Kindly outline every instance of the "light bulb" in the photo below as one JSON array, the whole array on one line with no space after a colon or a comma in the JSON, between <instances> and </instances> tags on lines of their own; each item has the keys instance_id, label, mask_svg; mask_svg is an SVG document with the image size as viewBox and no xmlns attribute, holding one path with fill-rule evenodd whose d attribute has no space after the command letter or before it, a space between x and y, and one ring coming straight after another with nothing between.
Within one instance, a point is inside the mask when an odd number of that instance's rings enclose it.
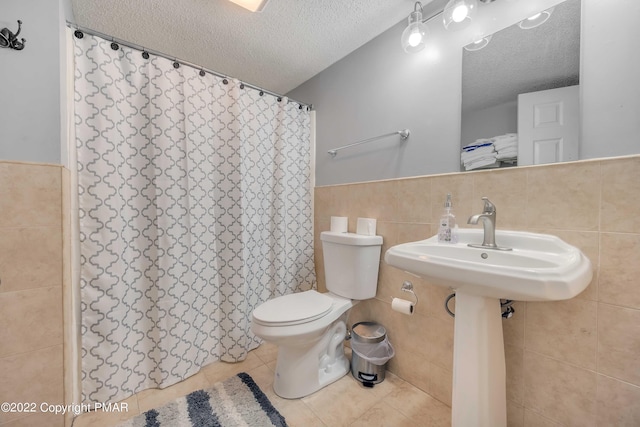
<instances>
[{"instance_id":1,"label":"light bulb","mask_svg":"<svg viewBox=\"0 0 640 427\"><path fill-rule=\"evenodd\" d=\"M461 4L457 6L456 6L452 13L452 17L454 22L458 23L463 21L467 16L469 12L469 10L466 4Z\"/></svg>"},{"instance_id":2,"label":"light bulb","mask_svg":"<svg viewBox=\"0 0 640 427\"><path fill-rule=\"evenodd\" d=\"M488 35L488 36L475 40L471 43L465 46L464 47L465 50L470 51L476 51L481 49L487 46L489 43L492 37L492 35Z\"/></svg>"},{"instance_id":3,"label":"light bulb","mask_svg":"<svg viewBox=\"0 0 640 427\"><path fill-rule=\"evenodd\" d=\"M443 23L446 29L460 29L467 26L471 21L477 8L477 0L450 0L446 5L443 11Z\"/></svg>"},{"instance_id":4,"label":"light bulb","mask_svg":"<svg viewBox=\"0 0 640 427\"><path fill-rule=\"evenodd\" d=\"M423 38L421 33L418 30L414 29L411 33L408 40L408 44L412 47L416 47L417 46L421 43Z\"/></svg>"},{"instance_id":5,"label":"light bulb","mask_svg":"<svg viewBox=\"0 0 640 427\"><path fill-rule=\"evenodd\" d=\"M554 7L543 11L539 13L533 15L522 21L518 25L523 29L532 29L537 27L541 25L547 21L551 16L554 10Z\"/></svg>"},{"instance_id":6,"label":"light bulb","mask_svg":"<svg viewBox=\"0 0 640 427\"><path fill-rule=\"evenodd\" d=\"M422 21L422 13L419 11L415 11L410 14L408 20L409 24L403 32L401 39L401 43L404 51L408 53L416 53L424 48L428 31L427 26Z\"/></svg>"}]
</instances>

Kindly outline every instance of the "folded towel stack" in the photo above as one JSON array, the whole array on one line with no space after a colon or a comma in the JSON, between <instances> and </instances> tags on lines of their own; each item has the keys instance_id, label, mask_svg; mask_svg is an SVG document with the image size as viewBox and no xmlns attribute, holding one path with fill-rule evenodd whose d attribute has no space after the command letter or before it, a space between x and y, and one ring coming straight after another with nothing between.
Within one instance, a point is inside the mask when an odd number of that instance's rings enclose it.
<instances>
[{"instance_id":1,"label":"folded towel stack","mask_svg":"<svg viewBox=\"0 0 640 427\"><path fill-rule=\"evenodd\" d=\"M461 161L467 171L480 168L491 168L500 167L501 163L510 164L514 164L517 162L518 146L518 138L516 133L510 133L486 139L479 139L463 147L461 155Z\"/></svg>"},{"instance_id":2,"label":"folded towel stack","mask_svg":"<svg viewBox=\"0 0 640 427\"><path fill-rule=\"evenodd\" d=\"M517 159L518 149L518 139L517 134L513 133L502 135L494 137L493 140L494 147L497 153L496 159L503 161L512 161Z\"/></svg>"},{"instance_id":3,"label":"folded towel stack","mask_svg":"<svg viewBox=\"0 0 640 427\"><path fill-rule=\"evenodd\" d=\"M479 139L463 147L461 155L461 161L465 168L465 170L471 170L485 167L496 167L500 165L497 162L497 152L495 151L492 139Z\"/></svg>"}]
</instances>

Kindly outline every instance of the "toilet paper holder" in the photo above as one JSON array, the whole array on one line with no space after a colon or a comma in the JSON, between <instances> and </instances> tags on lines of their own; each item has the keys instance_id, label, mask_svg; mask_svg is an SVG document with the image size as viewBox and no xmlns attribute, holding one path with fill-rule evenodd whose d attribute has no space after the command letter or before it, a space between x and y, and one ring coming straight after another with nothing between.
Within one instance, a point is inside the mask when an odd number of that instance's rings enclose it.
<instances>
[{"instance_id":1,"label":"toilet paper holder","mask_svg":"<svg viewBox=\"0 0 640 427\"><path fill-rule=\"evenodd\" d=\"M418 298L413 289L413 284L409 281L404 281L401 288L401 291L408 293L410 293L413 297L415 301L413 302L414 306L417 306L418 302Z\"/></svg>"}]
</instances>

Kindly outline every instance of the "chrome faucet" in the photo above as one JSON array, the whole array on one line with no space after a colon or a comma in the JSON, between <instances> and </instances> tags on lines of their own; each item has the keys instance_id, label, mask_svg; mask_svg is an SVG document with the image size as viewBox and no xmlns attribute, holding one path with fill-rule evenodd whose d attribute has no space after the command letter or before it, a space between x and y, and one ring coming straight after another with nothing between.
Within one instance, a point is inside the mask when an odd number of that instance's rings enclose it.
<instances>
[{"instance_id":1,"label":"chrome faucet","mask_svg":"<svg viewBox=\"0 0 640 427\"><path fill-rule=\"evenodd\" d=\"M501 250L512 250L511 248L499 247L495 242L495 236L496 218L497 214L495 205L486 197L482 197L484 204L484 208L482 213L471 216L468 220L468 224L476 224L481 220L483 224L484 236L482 244L469 244L467 246L479 248Z\"/></svg>"}]
</instances>

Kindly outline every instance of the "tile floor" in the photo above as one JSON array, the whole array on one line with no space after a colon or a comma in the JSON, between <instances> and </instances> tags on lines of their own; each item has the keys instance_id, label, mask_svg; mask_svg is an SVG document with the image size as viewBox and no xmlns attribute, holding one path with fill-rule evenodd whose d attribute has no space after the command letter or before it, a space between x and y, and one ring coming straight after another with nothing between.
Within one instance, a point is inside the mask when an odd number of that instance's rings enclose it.
<instances>
[{"instance_id":1,"label":"tile floor","mask_svg":"<svg viewBox=\"0 0 640 427\"><path fill-rule=\"evenodd\" d=\"M122 413L94 412L81 415L74 420L73 427L111 427L122 421L196 390L206 388L239 372L248 372L284 417L290 427L339 427L343 426L392 427L416 426L431 427L447 427L451 425L450 408L417 388L388 372L384 381L371 388L365 388L349 374L334 383L315 393L301 399L289 400L278 397L272 390L272 386L277 350L274 345L265 344L250 353L245 361L233 364L218 362L204 367L199 373L180 383L162 390L156 389L146 390L125 400L130 410Z\"/></svg>"}]
</instances>

